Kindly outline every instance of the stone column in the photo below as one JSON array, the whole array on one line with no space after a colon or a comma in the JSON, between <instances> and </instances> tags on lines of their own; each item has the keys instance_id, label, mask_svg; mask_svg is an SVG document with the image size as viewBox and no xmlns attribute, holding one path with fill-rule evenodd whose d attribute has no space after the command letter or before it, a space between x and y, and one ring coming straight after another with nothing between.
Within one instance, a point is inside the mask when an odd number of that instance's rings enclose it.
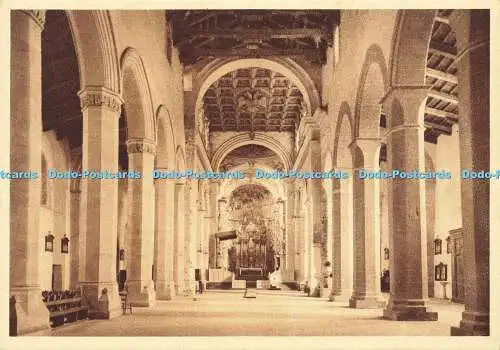
<instances>
[{"instance_id":1,"label":"stone column","mask_svg":"<svg viewBox=\"0 0 500 350\"><path fill-rule=\"evenodd\" d=\"M150 219L150 215L153 205L152 195L153 187L152 171L153 171L155 152L155 144L151 141L143 139L129 139L127 142L127 149L129 160L129 170L137 172L142 175L140 179L135 179L128 184L129 196L129 223L128 228L130 247L130 262L127 266L127 279L126 283L128 291L128 297L131 305L147 307L154 305L155 297L154 287L152 279L152 271L154 248L154 222Z\"/></svg>"},{"instance_id":2,"label":"stone column","mask_svg":"<svg viewBox=\"0 0 500 350\"><path fill-rule=\"evenodd\" d=\"M425 179L426 199L426 213L427 221L426 225L427 231L427 256L428 294L429 298L434 297L435 284L434 267L434 241L436 229L436 179ZM425 145L425 149L428 153L435 165L436 153L436 144L426 142ZM438 170L440 169L428 168L426 167L426 171L431 171Z\"/></svg>"},{"instance_id":3,"label":"stone column","mask_svg":"<svg viewBox=\"0 0 500 350\"><path fill-rule=\"evenodd\" d=\"M38 173L38 180L20 180L10 181L10 294L16 298L17 328L18 335L49 327L49 313L42 301L39 278L39 261L40 251L44 248L39 246L39 238L42 233L39 231L41 150L42 116L41 91L41 32L44 24L45 12L35 10L21 11L13 10L11 14L11 88L10 171L32 171Z\"/></svg>"},{"instance_id":4,"label":"stone column","mask_svg":"<svg viewBox=\"0 0 500 350\"><path fill-rule=\"evenodd\" d=\"M81 284L83 293L90 308L89 315L94 318L111 318L121 314L121 305L116 278L116 255L118 212L118 180L104 179L94 179L86 178L83 182L83 194L85 198L82 198L84 229L81 233L86 244L85 251L85 279ZM100 172L108 171L114 173L118 171L118 148L119 142L118 123L122 101L118 95L103 87L88 86L79 92L83 116L83 139L82 168Z\"/></svg>"},{"instance_id":5,"label":"stone column","mask_svg":"<svg viewBox=\"0 0 500 350\"><path fill-rule=\"evenodd\" d=\"M338 170L342 170L348 174L349 178L340 181L340 236L341 245L340 270L340 294L337 295L339 289L336 289L335 301L348 301L353 291L353 256L354 252L353 233L353 174L352 169L343 169L337 168Z\"/></svg>"},{"instance_id":6,"label":"stone column","mask_svg":"<svg viewBox=\"0 0 500 350\"><path fill-rule=\"evenodd\" d=\"M196 214L197 216L198 227L197 231L196 240L194 243L196 248L196 257L195 268L202 269L203 265L203 252L204 240L206 224L206 212L202 206L202 204L199 199L197 202Z\"/></svg>"},{"instance_id":7,"label":"stone column","mask_svg":"<svg viewBox=\"0 0 500 350\"><path fill-rule=\"evenodd\" d=\"M353 164L355 168L353 183L354 211L354 272L353 276L354 282L353 293L348 305L353 308L378 308L384 306L380 296L380 186L379 179L360 179L360 170L379 171L379 152L381 144L379 139L356 139L351 145L353 157Z\"/></svg>"},{"instance_id":8,"label":"stone column","mask_svg":"<svg viewBox=\"0 0 500 350\"><path fill-rule=\"evenodd\" d=\"M322 180L318 179L312 179L307 182L310 188L312 234L312 249L313 257L311 266L312 278L311 288L315 288L319 285L319 297L323 296L323 284L324 264L326 257L324 254L324 249L326 242L327 219L326 212L326 198L322 184ZM311 171L322 171L321 156L320 131L319 128L313 128L310 132L309 150L310 154Z\"/></svg>"},{"instance_id":9,"label":"stone column","mask_svg":"<svg viewBox=\"0 0 500 350\"><path fill-rule=\"evenodd\" d=\"M332 287L329 299L331 301L337 300L335 296L341 295L342 291L342 247L341 212L340 179L332 179L332 204L331 208L332 226Z\"/></svg>"},{"instance_id":10,"label":"stone column","mask_svg":"<svg viewBox=\"0 0 500 350\"><path fill-rule=\"evenodd\" d=\"M79 223L80 219L80 204L81 190L78 188L71 188L70 191L70 261L70 279L69 290L75 290L79 289L80 275L80 269L84 268L80 264L80 253L79 249L80 243L80 236L79 231L80 227Z\"/></svg>"},{"instance_id":11,"label":"stone column","mask_svg":"<svg viewBox=\"0 0 500 350\"><path fill-rule=\"evenodd\" d=\"M184 265L185 268L184 273L184 294L187 296L194 294L195 288L194 264L196 259L196 237L198 232L196 203L197 195L197 187L188 182L185 187L185 206L184 208L185 220Z\"/></svg>"},{"instance_id":12,"label":"stone column","mask_svg":"<svg viewBox=\"0 0 500 350\"><path fill-rule=\"evenodd\" d=\"M294 228L294 218L293 220L295 196L294 183L292 179L285 179L286 198L285 207L285 216L286 214L285 227L287 240L286 241L286 257L283 268L287 270L287 275L293 279L293 275L295 267L295 250L296 240Z\"/></svg>"},{"instance_id":13,"label":"stone column","mask_svg":"<svg viewBox=\"0 0 500 350\"><path fill-rule=\"evenodd\" d=\"M460 99L459 110L460 163L462 169L470 169L474 171L488 170L490 166L490 146L489 69L490 21L489 10L454 10L452 17L452 26L457 34L458 53L457 58L459 98ZM490 193L488 180L463 180L461 184L462 205L464 270L465 300L465 307L459 327L451 329L451 335L490 335L490 304L489 245Z\"/></svg>"},{"instance_id":14,"label":"stone column","mask_svg":"<svg viewBox=\"0 0 500 350\"><path fill-rule=\"evenodd\" d=\"M174 284L176 295L182 295L184 286L184 264L185 236L184 213L185 211L184 206L185 194L184 196L185 188L185 182L179 182L175 184L174 197L174 226L175 230L174 235Z\"/></svg>"},{"instance_id":15,"label":"stone column","mask_svg":"<svg viewBox=\"0 0 500 350\"><path fill-rule=\"evenodd\" d=\"M214 235L218 230L217 215L217 204L218 182L216 181L209 181L209 211L211 219L210 220L210 230L207 238L209 246L208 250L209 254L208 261L209 259L209 268L216 268L217 250L217 241Z\"/></svg>"},{"instance_id":16,"label":"stone column","mask_svg":"<svg viewBox=\"0 0 500 350\"><path fill-rule=\"evenodd\" d=\"M126 262L131 259L129 259L129 255L131 251L129 243L128 223L129 217L129 194L128 187L129 179L119 179L118 182L118 244L120 249L124 249L125 255L125 259L119 261L119 270L127 270ZM131 181L135 181L133 178Z\"/></svg>"},{"instance_id":17,"label":"stone column","mask_svg":"<svg viewBox=\"0 0 500 350\"><path fill-rule=\"evenodd\" d=\"M395 320L437 320L437 313L427 311L428 290L427 275L427 235L425 185L425 179L405 178L395 177L388 182L389 224L390 276L390 298L387 307L384 311L384 318ZM428 87L398 87L392 89L383 99L385 110L390 111L390 128L387 138L388 168L403 171L425 171L424 134L424 121L422 109L427 96Z\"/></svg>"},{"instance_id":18,"label":"stone column","mask_svg":"<svg viewBox=\"0 0 500 350\"><path fill-rule=\"evenodd\" d=\"M307 277L306 275L305 252L306 243L305 226L304 222L305 220L305 213L301 197L302 193L303 193L299 185L296 194L296 198L297 204L294 209L295 213L294 218L295 248L295 260L294 264L295 268L295 273L296 281L300 283L304 282Z\"/></svg>"},{"instance_id":19,"label":"stone column","mask_svg":"<svg viewBox=\"0 0 500 350\"><path fill-rule=\"evenodd\" d=\"M156 298L159 300L171 300L175 294L174 281L174 253L175 249L174 242L174 191L175 183L167 179L158 179L155 181L156 189L156 233L157 247L156 260L157 264L156 269L157 273L156 280ZM160 171L167 171L167 169L157 169Z\"/></svg>"},{"instance_id":20,"label":"stone column","mask_svg":"<svg viewBox=\"0 0 500 350\"><path fill-rule=\"evenodd\" d=\"M218 200L218 206L219 210L218 217L218 231L222 231L228 229L227 218L227 200L226 198L222 198Z\"/></svg>"}]
</instances>

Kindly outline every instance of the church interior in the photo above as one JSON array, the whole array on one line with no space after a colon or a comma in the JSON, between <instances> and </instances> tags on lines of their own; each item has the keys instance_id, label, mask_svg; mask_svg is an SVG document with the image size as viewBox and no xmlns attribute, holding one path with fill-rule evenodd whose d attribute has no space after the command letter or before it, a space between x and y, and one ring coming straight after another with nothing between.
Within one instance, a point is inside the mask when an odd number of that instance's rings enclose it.
<instances>
[{"instance_id":1,"label":"church interior","mask_svg":"<svg viewBox=\"0 0 500 350\"><path fill-rule=\"evenodd\" d=\"M139 327L132 317L177 314L161 327L172 335L197 335L189 315L214 305L232 313L239 308L250 315L254 304L264 308L301 308L296 315L313 310L321 320L315 323L303 315L301 332L274 331L270 322L253 331L236 328L233 335L316 335L352 314L353 335L365 334L356 325L356 315L370 317L370 327L386 326L389 335L428 334L420 325L437 328L444 336L490 336L489 219L489 179L463 179L463 169L477 172L490 170L490 10L419 10L12 10L11 15L10 171L37 171L39 178L10 180L10 335L28 335L53 329L73 329L80 335L113 335L122 322ZM240 172L242 178L152 178L153 171L188 171L209 173ZM444 178L361 178L361 172L393 172L448 173ZM49 176L52 171L82 174L86 171L137 174L141 177L106 178ZM325 178L256 176L258 171L344 174ZM451 311L454 322L440 325Z\"/></svg>"}]
</instances>

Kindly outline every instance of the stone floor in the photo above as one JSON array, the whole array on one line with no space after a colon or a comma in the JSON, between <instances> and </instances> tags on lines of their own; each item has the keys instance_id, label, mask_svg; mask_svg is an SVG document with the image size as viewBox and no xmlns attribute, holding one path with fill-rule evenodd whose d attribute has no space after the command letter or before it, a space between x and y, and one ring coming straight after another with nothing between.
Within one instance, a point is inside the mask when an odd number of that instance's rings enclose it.
<instances>
[{"instance_id":1,"label":"stone floor","mask_svg":"<svg viewBox=\"0 0 500 350\"><path fill-rule=\"evenodd\" d=\"M297 292L258 291L255 299L244 298L244 291L209 291L196 301L191 298L181 298L170 301L158 301L154 308L133 308L133 314L127 314L111 320L88 320L62 326L36 335L65 336L284 336L353 336L412 335L435 336L449 336L451 326L459 325L463 305L435 299L430 302L431 310L439 312L439 320L435 322L398 322L381 319L382 309L365 310L347 308L347 302L329 302L325 299L305 297Z\"/></svg>"}]
</instances>

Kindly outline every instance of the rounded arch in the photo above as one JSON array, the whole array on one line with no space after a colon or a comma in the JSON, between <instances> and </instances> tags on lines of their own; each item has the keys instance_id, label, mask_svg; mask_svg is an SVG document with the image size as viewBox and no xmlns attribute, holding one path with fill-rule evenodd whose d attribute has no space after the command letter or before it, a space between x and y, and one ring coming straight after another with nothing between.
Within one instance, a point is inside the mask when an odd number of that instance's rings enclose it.
<instances>
[{"instance_id":1,"label":"rounded arch","mask_svg":"<svg viewBox=\"0 0 500 350\"><path fill-rule=\"evenodd\" d=\"M213 157L211 162L213 170L218 171L222 161L229 152L241 146L252 144L260 145L266 147L275 152L284 164L285 170L290 170L293 164L290 155L280 142L269 136L262 133L256 133L252 139L250 135L245 133L232 137L226 141L218 148Z\"/></svg>"},{"instance_id":2,"label":"rounded arch","mask_svg":"<svg viewBox=\"0 0 500 350\"><path fill-rule=\"evenodd\" d=\"M137 50L133 48L129 47L124 52L121 57L120 64L122 76L120 89L124 102L124 112L127 124L127 134L129 138L146 139L156 141L155 123L153 105L149 82L148 81L144 64Z\"/></svg>"},{"instance_id":3,"label":"rounded arch","mask_svg":"<svg viewBox=\"0 0 500 350\"><path fill-rule=\"evenodd\" d=\"M176 154L175 158L176 164L176 170L181 171L183 171L185 168L185 156L183 148L179 145L178 145L176 149Z\"/></svg>"},{"instance_id":4,"label":"rounded arch","mask_svg":"<svg viewBox=\"0 0 500 350\"><path fill-rule=\"evenodd\" d=\"M175 135L171 118L170 113L164 105L160 105L157 110L156 115L157 134L156 137L157 142L156 163L156 168L171 168L175 167Z\"/></svg>"},{"instance_id":5,"label":"rounded arch","mask_svg":"<svg viewBox=\"0 0 500 350\"><path fill-rule=\"evenodd\" d=\"M433 172L436 170L433 158L429 152L428 150L424 150L425 160L425 171Z\"/></svg>"},{"instance_id":6,"label":"rounded arch","mask_svg":"<svg viewBox=\"0 0 500 350\"><path fill-rule=\"evenodd\" d=\"M336 126L334 146L332 157L333 167L352 167L352 160L351 153L349 146L354 138L352 123L352 117L351 110L347 102L342 102L340 107Z\"/></svg>"},{"instance_id":7,"label":"rounded arch","mask_svg":"<svg viewBox=\"0 0 500 350\"><path fill-rule=\"evenodd\" d=\"M251 58L237 59L219 60L208 66L198 75L203 82L199 89L196 101L196 112L202 109L203 101L203 97L210 86L222 76L235 70L251 67L263 68L277 72L285 76L298 87L302 94L308 110L311 116L320 105L320 99L318 91L312 79L306 71L291 59L281 60L277 59Z\"/></svg>"},{"instance_id":8,"label":"rounded arch","mask_svg":"<svg viewBox=\"0 0 500 350\"><path fill-rule=\"evenodd\" d=\"M362 68L357 90L354 115L354 135L357 137L378 137L380 120L380 102L388 88L387 66L381 47L373 43L367 50Z\"/></svg>"},{"instance_id":9,"label":"rounded arch","mask_svg":"<svg viewBox=\"0 0 500 350\"><path fill-rule=\"evenodd\" d=\"M421 86L425 84L425 78L428 49L434 21L437 11L435 10L399 10L397 15L392 43L392 49L390 63L390 79L389 84L391 87L402 86Z\"/></svg>"},{"instance_id":10,"label":"rounded arch","mask_svg":"<svg viewBox=\"0 0 500 350\"><path fill-rule=\"evenodd\" d=\"M404 124L405 119L403 106L399 100L400 99L394 98L390 107L391 118L390 119L390 127L393 128L400 125ZM423 119L423 114L422 117Z\"/></svg>"},{"instance_id":11,"label":"rounded arch","mask_svg":"<svg viewBox=\"0 0 500 350\"><path fill-rule=\"evenodd\" d=\"M81 80L80 87L82 89L86 86L102 86L116 93L120 93L120 79L118 57L109 11L105 10L93 10L89 11L75 10L66 11L69 21L77 56Z\"/></svg>"},{"instance_id":12,"label":"rounded arch","mask_svg":"<svg viewBox=\"0 0 500 350\"><path fill-rule=\"evenodd\" d=\"M323 171L327 171L331 170L334 166L333 157L333 152L329 149L327 149L325 153L324 159L323 162Z\"/></svg>"},{"instance_id":13,"label":"rounded arch","mask_svg":"<svg viewBox=\"0 0 500 350\"><path fill-rule=\"evenodd\" d=\"M237 189L243 186L254 184L260 185L267 189L272 195L274 199L284 198L284 192L282 188L278 182L264 179L251 179L247 177L241 180L227 180L222 183L219 193L218 198L229 198L232 193Z\"/></svg>"}]
</instances>

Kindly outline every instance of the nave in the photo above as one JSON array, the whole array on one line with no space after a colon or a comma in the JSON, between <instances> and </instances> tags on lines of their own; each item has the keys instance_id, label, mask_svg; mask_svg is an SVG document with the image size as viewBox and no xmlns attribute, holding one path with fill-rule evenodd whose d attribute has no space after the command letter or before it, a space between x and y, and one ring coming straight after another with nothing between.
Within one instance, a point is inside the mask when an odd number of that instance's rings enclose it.
<instances>
[{"instance_id":1,"label":"nave","mask_svg":"<svg viewBox=\"0 0 500 350\"><path fill-rule=\"evenodd\" d=\"M241 302L250 309L252 300L241 300L241 289L256 288L255 304L262 308L279 303L297 305L299 314L342 320L343 314L366 316L392 330L427 333L447 328L448 335L490 335L490 232L489 181L461 179L461 169L485 171L490 167L489 121L489 10L327 10L320 11L238 10L162 10L140 11L102 10L20 10L11 12L11 170L39 172L40 179L10 181L10 315L12 335L27 335L80 318L89 318L54 330L90 328L89 335L117 332L114 325L135 320L121 313L122 301L132 305L138 325L151 323L148 313L169 317L169 307L205 305L208 317L220 306L232 311ZM182 172L189 169L199 172L242 172L242 179L152 178L153 170ZM360 173L397 170L403 172L450 172L444 179L428 178L362 179ZM142 173L142 177L104 179L87 177L56 179L49 176L53 169L64 172ZM346 178L258 178L257 171L344 173ZM197 332L189 323L190 311L173 315L167 334ZM296 300L261 293L274 287L310 295ZM299 334L300 319L292 312L288 321ZM449 305L461 315L449 322L445 306ZM363 335L370 331L358 327L354 316L352 334ZM198 302L192 299L201 284L207 291ZM323 327L326 332L342 332L342 327ZM316 332L311 320L303 332ZM246 311L234 317L251 318Z\"/></svg>"},{"instance_id":2,"label":"nave","mask_svg":"<svg viewBox=\"0 0 500 350\"><path fill-rule=\"evenodd\" d=\"M196 336L202 337L235 336L356 336L362 334L366 336L448 336L449 327L459 322L461 313L464 309L463 305L437 299L431 300L430 306L440 314L439 322L394 322L381 319L382 309L350 309L346 302L328 302L328 298L308 298L302 293L290 291L286 292L276 291L258 291L256 299L245 299L243 291L209 291L195 301L191 298L180 298L169 302L159 301L154 308L135 308L132 312L110 321L100 320L83 321L31 335L36 336L46 335L67 337L74 336Z\"/></svg>"}]
</instances>

